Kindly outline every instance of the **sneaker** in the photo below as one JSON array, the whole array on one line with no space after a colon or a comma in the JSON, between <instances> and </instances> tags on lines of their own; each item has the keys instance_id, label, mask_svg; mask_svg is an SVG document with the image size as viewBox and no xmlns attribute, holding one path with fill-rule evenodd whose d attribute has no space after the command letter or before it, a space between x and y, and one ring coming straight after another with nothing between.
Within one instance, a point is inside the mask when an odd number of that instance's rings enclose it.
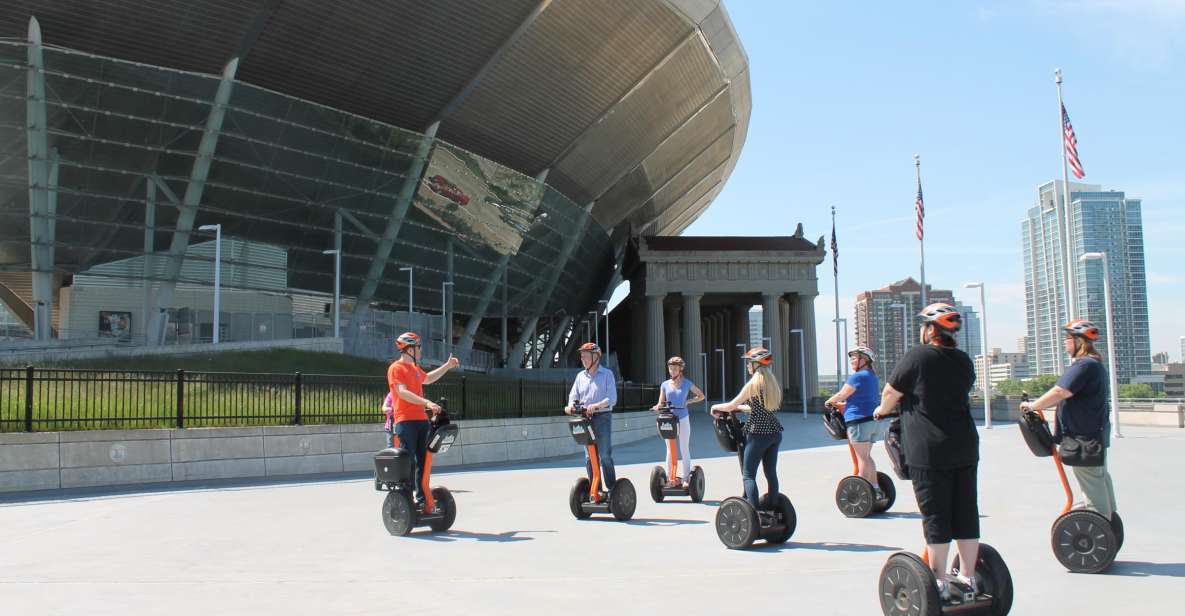
<instances>
[{"instance_id":1,"label":"sneaker","mask_svg":"<svg viewBox=\"0 0 1185 616\"><path fill-rule=\"evenodd\" d=\"M878 487L873 487L874 499L876 501L882 501L886 499L886 496L882 490Z\"/></svg>"},{"instance_id":2,"label":"sneaker","mask_svg":"<svg viewBox=\"0 0 1185 616\"><path fill-rule=\"evenodd\" d=\"M975 595L981 594L978 575L970 577L966 577L960 574L955 577L955 579L958 583L969 588Z\"/></svg>"},{"instance_id":3,"label":"sneaker","mask_svg":"<svg viewBox=\"0 0 1185 616\"><path fill-rule=\"evenodd\" d=\"M949 600L950 596L950 589L948 580L944 577L936 577L936 583L939 600L944 602Z\"/></svg>"}]
</instances>

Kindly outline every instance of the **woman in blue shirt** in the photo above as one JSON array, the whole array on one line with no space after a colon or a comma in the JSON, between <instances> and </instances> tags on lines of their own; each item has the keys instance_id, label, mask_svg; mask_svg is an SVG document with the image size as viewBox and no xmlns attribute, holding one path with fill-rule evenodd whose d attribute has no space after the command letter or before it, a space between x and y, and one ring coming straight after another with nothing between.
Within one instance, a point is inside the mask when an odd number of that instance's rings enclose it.
<instances>
[{"instance_id":1,"label":"woman in blue shirt","mask_svg":"<svg viewBox=\"0 0 1185 616\"><path fill-rule=\"evenodd\" d=\"M675 356L668 359L667 366L670 378L661 384L659 400L652 410L659 411L669 402L671 412L679 419L678 438L678 446L683 465L681 474L669 478L668 487L686 487L692 466L690 457L689 442L691 432L688 405L703 402L706 398L701 390L688 379L684 377L685 362L681 357ZM668 448L666 464L669 469L672 462Z\"/></svg>"},{"instance_id":2,"label":"woman in blue shirt","mask_svg":"<svg viewBox=\"0 0 1185 616\"><path fill-rule=\"evenodd\" d=\"M872 485L877 499L884 498L878 485L876 465L871 456L871 450L876 441L882 434L881 421L874 419L873 413L879 403L880 393L879 383L873 367L875 356L873 351L865 346L858 346L848 353L852 371L841 390L826 401L825 405L843 410L849 440L857 457L859 475Z\"/></svg>"}]
</instances>

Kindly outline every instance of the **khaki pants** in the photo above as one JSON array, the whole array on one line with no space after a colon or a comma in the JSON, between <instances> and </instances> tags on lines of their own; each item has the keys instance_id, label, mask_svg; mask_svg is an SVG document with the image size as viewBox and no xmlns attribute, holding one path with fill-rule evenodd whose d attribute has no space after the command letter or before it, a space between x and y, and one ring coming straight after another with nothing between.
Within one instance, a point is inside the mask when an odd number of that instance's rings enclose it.
<instances>
[{"instance_id":1,"label":"khaki pants","mask_svg":"<svg viewBox=\"0 0 1185 616\"><path fill-rule=\"evenodd\" d=\"M1104 465L1096 467L1083 467L1079 466L1071 467L1086 501L1087 506L1101 514L1109 520L1112 514L1117 508L1115 493L1111 477L1104 461Z\"/></svg>"}]
</instances>

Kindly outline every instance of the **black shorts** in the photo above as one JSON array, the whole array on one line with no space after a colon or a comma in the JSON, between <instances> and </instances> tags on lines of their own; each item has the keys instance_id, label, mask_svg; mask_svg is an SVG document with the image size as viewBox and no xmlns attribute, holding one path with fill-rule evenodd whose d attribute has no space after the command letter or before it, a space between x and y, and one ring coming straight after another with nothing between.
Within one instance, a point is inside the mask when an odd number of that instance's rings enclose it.
<instances>
[{"instance_id":1,"label":"black shorts","mask_svg":"<svg viewBox=\"0 0 1185 616\"><path fill-rule=\"evenodd\" d=\"M977 465L940 470L915 468L910 469L915 496L923 518L923 529L927 544L947 544L953 539L978 539L980 535L977 495Z\"/></svg>"}]
</instances>

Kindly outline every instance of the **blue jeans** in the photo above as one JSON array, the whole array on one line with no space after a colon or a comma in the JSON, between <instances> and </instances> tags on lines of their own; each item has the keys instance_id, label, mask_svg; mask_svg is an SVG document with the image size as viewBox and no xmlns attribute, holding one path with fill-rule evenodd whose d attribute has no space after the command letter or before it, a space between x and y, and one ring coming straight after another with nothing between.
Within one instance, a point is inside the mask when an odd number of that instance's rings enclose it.
<instances>
[{"instance_id":1,"label":"blue jeans","mask_svg":"<svg viewBox=\"0 0 1185 616\"><path fill-rule=\"evenodd\" d=\"M759 503L756 476L758 465L761 464L768 486L768 494L776 494L779 490L779 485L776 467L778 451L783 435L779 432L771 434L746 434L742 467L743 483L746 498L756 509Z\"/></svg>"},{"instance_id":2,"label":"blue jeans","mask_svg":"<svg viewBox=\"0 0 1185 616\"><path fill-rule=\"evenodd\" d=\"M603 485L605 490L611 490L615 482L615 469L612 457L612 412L602 412L593 415L591 419L596 441L597 454L601 464ZM591 481L592 475L591 462L586 449L586 472Z\"/></svg>"},{"instance_id":3,"label":"blue jeans","mask_svg":"<svg viewBox=\"0 0 1185 616\"><path fill-rule=\"evenodd\" d=\"M415 489L419 499L425 498L422 488L422 483L427 453L428 437L430 430L430 423L426 420L410 420L396 423L394 427L395 434L399 441L399 447L413 453L415 461L414 467Z\"/></svg>"}]
</instances>

